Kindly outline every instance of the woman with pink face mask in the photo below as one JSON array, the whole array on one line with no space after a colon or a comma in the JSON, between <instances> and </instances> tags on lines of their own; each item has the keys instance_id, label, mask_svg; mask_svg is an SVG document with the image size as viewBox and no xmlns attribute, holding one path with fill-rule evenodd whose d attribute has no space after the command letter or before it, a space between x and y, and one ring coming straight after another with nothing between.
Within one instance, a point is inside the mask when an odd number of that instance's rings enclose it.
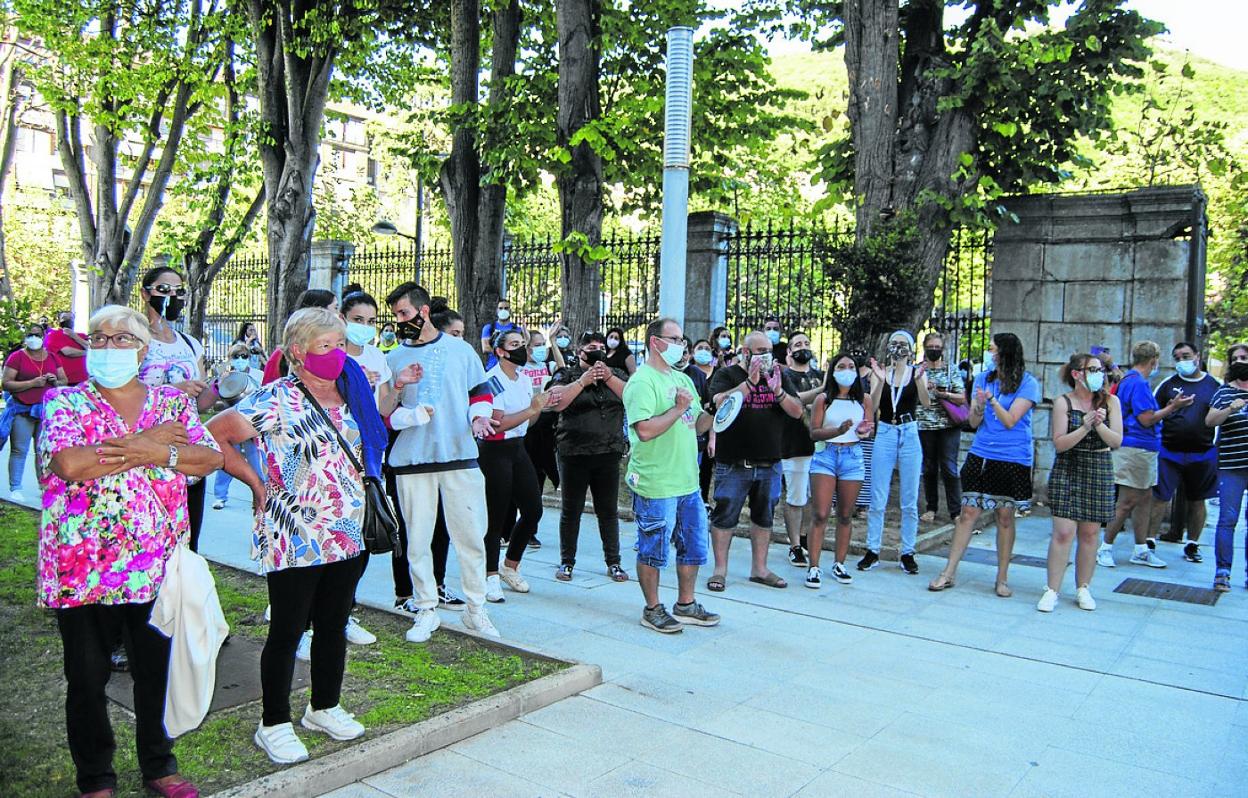
<instances>
[{"instance_id":1,"label":"woman with pink face mask","mask_svg":"<svg viewBox=\"0 0 1248 798\"><path fill-rule=\"evenodd\" d=\"M264 714L253 739L274 763L289 764L307 759L308 752L291 725L290 692L297 645L310 619L314 635L311 647L311 696L300 725L342 741L360 737L365 729L339 702L347 648L345 630L364 562L361 533L365 512L365 490L354 462L367 462L363 446L368 428L352 414L350 400L340 392L338 379L346 366L346 328L341 316L328 308L309 308L296 311L286 324L282 349L291 373L251 393L236 406L214 417L208 427L225 451L225 470L252 488L256 517L251 547L268 581L271 621L260 664ZM254 438L268 473L264 483L234 446Z\"/></svg>"}]
</instances>

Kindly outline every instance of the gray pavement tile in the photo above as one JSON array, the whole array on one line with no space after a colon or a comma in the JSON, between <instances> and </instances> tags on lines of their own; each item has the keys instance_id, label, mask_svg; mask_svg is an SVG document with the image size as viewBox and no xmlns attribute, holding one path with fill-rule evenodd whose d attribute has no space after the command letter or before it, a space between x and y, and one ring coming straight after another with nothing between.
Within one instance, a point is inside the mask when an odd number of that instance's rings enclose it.
<instances>
[{"instance_id":1,"label":"gray pavement tile","mask_svg":"<svg viewBox=\"0 0 1248 798\"><path fill-rule=\"evenodd\" d=\"M1186 656L1193 650L1205 655L1225 654L1243 660L1244 648L1244 638L1236 638L1224 633L1211 633L1171 624L1148 624L1141 628L1135 638L1133 645L1141 647L1141 651L1132 651L1128 653L1153 656L1160 659L1169 659L1161 651L1173 652L1180 656ZM1146 646L1155 652L1149 655L1142 649Z\"/></svg>"},{"instance_id":2,"label":"gray pavement tile","mask_svg":"<svg viewBox=\"0 0 1248 798\"><path fill-rule=\"evenodd\" d=\"M627 756L634 757L653 746L653 739L670 730L675 724L582 695L569 698L523 716L525 722L573 739L596 737L610 741L611 746Z\"/></svg>"},{"instance_id":3,"label":"gray pavement tile","mask_svg":"<svg viewBox=\"0 0 1248 798\"><path fill-rule=\"evenodd\" d=\"M826 691L796 691L788 684L748 699L747 705L864 737L872 737L904 711L905 707L898 694L886 694L878 701L859 700L854 684L837 679L832 689Z\"/></svg>"},{"instance_id":4,"label":"gray pavement tile","mask_svg":"<svg viewBox=\"0 0 1248 798\"><path fill-rule=\"evenodd\" d=\"M588 697L659 719L682 725L687 725L705 717L724 711L740 702L716 697L701 682L684 681L681 674L665 674L681 683L657 677L651 674L630 673L614 681L600 685L585 693Z\"/></svg>"},{"instance_id":5,"label":"gray pavement tile","mask_svg":"<svg viewBox=\"0 0 1248 798\"><path fill-rule=\"evenodd\" d=\"M1003 639L991 647L993 651L1015 657L1027 658L1045 663L1073 668L1086 669L1097 672L1104 672L1118 660L1121 649L1101 650L1072 644L1039 639L1018 634L1014 634Z\"/></svg>"},{"instance_id":6,"label":"gray pavement tile","mask_svg":"<svg viewBox=\"0 0 1248 798\"><path fill-rule=\"evenodd\" d=\"M821 769L789 757L785 757L710 734L677 727L656 738L654 747L638 757L642 761L743 794L759 796L791 795L817 776Z\"/></svg>"},{"instance_id":7,"label":"gray pavement tile","mask_svg":"<svg viewBox=\"0 0 1248 798\"><path fill-rule=\"evenodd\" d=\"M1137 726L1164 729L1171 735L1191 734L1200 735L1204 730L1215 729L1231 723L1242 701L1210 695L1137 680L1107 676L1091 693L1075 714L1076 718L1099 724L1116 725L1126 728Z\"/></svg>"},{"instance_id":8,"label":"gray pavement tile","mask_svg":"<svg viewBox=\"0 0 1248 798\"><path fill-rule=\"evenodd\" d=\"M917 794L882 784L865 780L861 778L832 770L821 774L793 796L793 798L828 798L828 796L853 796L853 798L910 798Z\"/></svg>"},{"instance_id":9,"label":"gray pavement tile","mask_svg":"<svg viewBox=\"0 0 1248 798\"><path fill-rule=\"evenodd\" d=\"M830 767L865 741L864 737L771 712L754 706L741 705L693 724L694 729L745 745L801 761L821 769Z\"/></svg>"},{"instance_id":10,"label":"gray pavement tile","mask_svg":"<svg viewBox=\"0 0 1248 798\"><path fill-rule=\"evenodd\" d=\"M1204 798L1211 794L1209 782L1195 780L1050 746L1040 757L1036 764L1009 794L1009 798L1118 798L1129 795L1152 795L1170 798Z\"/></svg>"},{"instance_id":11,"label":"gray pavement tile","mask_svg":"<svg viewBox=\"0 0 1248 798\"><path fill-rule=\"evenodd\" d=\"M1125 655L1116 662L1109 672L1115 675L1146 680L1183 688L1238 698L1248 686L1248 674L1241 669L1235 672L1196 667L1191 665L1144 657Z\"/></svg>"},{"instance_id":12,"label":"gray pavement tile","mask_svg":"<svg viewBox=\"0 0 1248 798\"><path fill-rule=\"evenodd\" d=\"M493 798L552 798L566 794L559 791L462 755L453 750L444 749L419 758L388 771L365 779L363 783L398 798L477 798L484 795Z\"/></svg>"},{"instance_id":13,"label":"gray pavement tile","mask_svg":"<svg viewBox=\"0 0 1248 798\"><path fill-rule=\"evenodd\" d=\"M703 782L642 762L634 761L626 764L592 781L582 789L572 794L592 798L717 798L726 794L735 795L742 794L732 789Z\"/></svg>"},{"instance_id":14,"label":"gray pavement tile","mask_svg":"<svg viewBox=\"0 0 1248 798\"><path fill-rule=\"evenodd\" d=\"M395 798L390 794L369 786L361 782L357 782L323 794L320 798Z\"/></svg>"},{"instance_id":15,"label":"gray pavement tile","mask_svg":"<svg viewBox=\"0 0 1248 798\"><path fill-rule=\"evenodd\" d=\"M947 621L937 621L912 617L904 617L893 623L887 630L911 635L926 640L936 641L977 648L991 648L1002 640L1008 633L995 626L986 627L971 625L963 625L953 620Z\"/></svg>"},{"instance_id":16,"label":"gray pavement tile","mask_svg":"<svg viewBox=\"0 0 1248 798\"><path fill-rule=\"evenodd\" d=\"M451 749L460 755L513 775L561 792L571 792L625 763L631 758L614 748L606 738L596 736L576 739L518 720L514 720L456 744ZM574 747L575 755L568 754Z\"/></svg>"}]
</instances>

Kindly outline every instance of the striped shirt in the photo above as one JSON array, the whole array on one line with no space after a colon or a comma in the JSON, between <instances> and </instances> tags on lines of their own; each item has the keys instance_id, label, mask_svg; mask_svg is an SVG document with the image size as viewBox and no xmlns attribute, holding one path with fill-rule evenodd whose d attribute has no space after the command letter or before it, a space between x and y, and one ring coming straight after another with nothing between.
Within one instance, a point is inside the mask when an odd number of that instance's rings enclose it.
<instances>
[{"instance_id":1,"label":"striped shirt","mask_svg":"<svg viewBox=\"0 0 1248 798\"><path fill-rule=\"evenodd\" d=\"M1219 426L1217 438L1218 468L1223 470L1248 469L1248 405L1240 411L1233 413ZM1225 409L1237 399L1248 401L1248 392L1240 389L1228 383L1219 387L1212 397L1211 404L1212 409Z\"/></svg>"}]
</instances>

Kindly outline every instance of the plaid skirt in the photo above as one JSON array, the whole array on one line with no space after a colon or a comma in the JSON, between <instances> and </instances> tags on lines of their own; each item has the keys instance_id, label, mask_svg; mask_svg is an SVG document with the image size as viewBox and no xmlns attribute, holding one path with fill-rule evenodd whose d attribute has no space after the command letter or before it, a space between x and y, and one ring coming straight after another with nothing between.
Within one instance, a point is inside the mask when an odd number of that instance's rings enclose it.
<instances>
[{"instance_id":1,"label":"plaid skirt","mask_svg":"<svg viewBox=\"0 0 1248 798\"><path fill-rule=\"evenodd\" d=\"M1106 449L1099 451L1076 447L1058 454L1055 459L1048 485L1048 494L1051 513L1053 517L1083 522L1107 523L1113 519L1115 510L1114 470L1110 451Z\"/></svg>"}]
</instances>

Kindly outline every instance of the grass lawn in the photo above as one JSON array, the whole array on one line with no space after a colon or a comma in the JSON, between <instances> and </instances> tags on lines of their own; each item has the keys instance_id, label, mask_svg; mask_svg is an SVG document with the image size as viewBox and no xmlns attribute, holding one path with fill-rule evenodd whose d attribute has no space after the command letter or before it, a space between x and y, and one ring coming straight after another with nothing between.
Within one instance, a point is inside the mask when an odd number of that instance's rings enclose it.
<instances>
[{"instance_id":1,"label":"grass lawn","mask_svg":"<svg viewBox=\"0 0 1248 798\"><path fill-rule=\"evenodd\" d=\"M61 645L52 611L35 607L35 567L38 515L32 511L0 502L0 657L3 688L0 692L0 762L4 795L35 797L76 795L74 769L65 743L64 686ZM406 644L402 635L410 623L400 616L365 609L358 613L364 626L378 635L379 643L366 647L350 646L343 690L343 703L368 729L366 740L561 669L562 663L518 656L457 634L439 631L427 645ZM182 772L208 794L278 770L251 742L260 714L259 701L210 715L199 729L178 739L175 748ZM218 591L232 634L263 640L268 629L262 615L268 598L263 578L214 564ZM119 795L141 795L131 716L122 708L109 704L118 746L114 764L119 777ZM352 745L299 729L313 758ZM307 700L307 689L292 694L292 715L300 718Z\"/></svg>"}]
</instances>

